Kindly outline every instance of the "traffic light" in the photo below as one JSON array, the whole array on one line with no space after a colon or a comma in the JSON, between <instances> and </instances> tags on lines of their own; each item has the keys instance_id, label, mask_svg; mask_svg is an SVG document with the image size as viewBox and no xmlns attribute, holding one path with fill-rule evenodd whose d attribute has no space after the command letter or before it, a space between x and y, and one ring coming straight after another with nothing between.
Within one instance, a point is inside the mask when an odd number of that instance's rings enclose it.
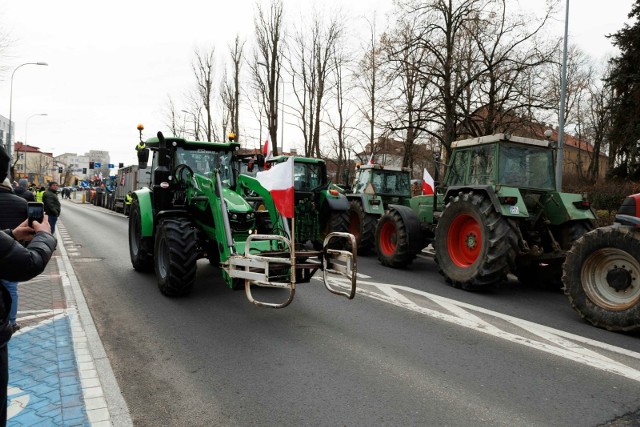
<instances>
[{"instance_id":1,"label":"traffic light","mask_svg":"<svg viewBox=\"0 0 640 427\"><path fill-rule=\"evenodd\" d=\"M58 173L63 173L63 167L58 167Z\"/></svg>"},{"instance_id":2,"label":"traffic light","mask_svg":"<svg viewBox=\"0 0 640 427\"><path fill-rule=\"evenodd\" d=\"M83 174L86 174L87 172L87 168L83 168Z\"/></svg>"},{"instance_id":3,"label":"traffic light","mask_svg":"<svg viewBox=\"0 0 640 427\"><path fill-rule=\"evenodd\" d=\"M118 166L119 168L123 168L124 167L124 163L119 163Z\"/></svg>"},{"instance_id":4,"label":"traffic light","mask_svg":"<svg viewBox=\"0 0 640 427\"><path fill-rule=\"evenodd\" d=\"M89 169L94 169L94 162L92 161L90 162L89 163Z\"/></svg>"}]
</instances>

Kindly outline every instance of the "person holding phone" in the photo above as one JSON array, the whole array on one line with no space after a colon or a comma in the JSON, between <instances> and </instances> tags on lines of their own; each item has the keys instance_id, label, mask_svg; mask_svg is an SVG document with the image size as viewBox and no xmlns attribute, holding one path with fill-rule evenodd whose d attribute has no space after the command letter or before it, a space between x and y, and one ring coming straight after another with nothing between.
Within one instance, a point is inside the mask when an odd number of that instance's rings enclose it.
<instances>
[{"instance_id":1,"label":"person holding phone","mask_svg":"<svg viewBox=\"0 0 640 427\"><path fill-rule=\"evenodd\" d=\"M48 217L49 223L51 227L51 233L55 235L55 226L61 211L61 205L58 196L58 183L54 181L49 183L49 187L42 197L42 201L44 205L44 210Z\"/></svg>"},{"instance_id":2,"label":"person holding phone","mask_svg":"<svg viewBox=\"0 0 640 427\"><path fill-rule=\"evenodd\" d=\"M0 145L0 182L5 185L0 185L0 221L16 221L20 215L22 220L0 232L0 281L16 282L29 280L41 273L48 263L57 244L55 237L51 234L51 230L45 215L42 222L34 221L31 228L28 224L26 200L12 193L11 182L7 180L10 158L4 148ZM13 328L9 318L12 305L12 299L11 295L5 286L0 286L0 426L5 426L7 418L8 353L7 344L13 333ZM29 242L27 247L18 242ZM12 200L16 205L7 202Z\"/></svg>"},{"instance_id":3,"label":"person holding phone","mask_svg":"<svg viewBox=\"0 0 640 427\"><path fill-rule=\"evenodd\" d=\"M0 210L0 229L12 229L19 226L27 217L27 201L15 194L9 179L6 178L0 185L0 206L3 206ZM5 288L9 291L12 299L9 316L9 322L14 332L20 328L17 322L18 298L18 282L2 279L0 281Z\"/></svg>"}]
</instances>

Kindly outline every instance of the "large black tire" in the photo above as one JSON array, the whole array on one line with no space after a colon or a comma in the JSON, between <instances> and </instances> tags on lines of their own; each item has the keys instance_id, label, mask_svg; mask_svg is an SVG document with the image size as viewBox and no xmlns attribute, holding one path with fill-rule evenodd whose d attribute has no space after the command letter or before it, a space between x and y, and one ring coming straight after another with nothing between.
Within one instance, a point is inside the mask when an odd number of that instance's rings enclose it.
<instances>
[{"instance_id":1,"label":"large black tire","mask_svg":"<svg viewBox=\"0 0 640 427\"><path fill-rule=\"evenodd\" d=\"M194 286L198 259L197 234L190 221L183 218L164 219L158 224L155 242L155 271L161 293L167 296L180 296L188 294Z\"/></svg>"},{"instance_id":2,"label":"large black tire","mask_svg":"<svg viewBox=\"0 0 640 427\"><path fill-rule=\"evenodd\" d=\"M613 331L632 331L640 328L640 234L631 228L611 226L597 229L586 234L576 242L568 253L564 264L562 280L565 287L565 293L569 298L572 307L586 320L595 326Z\"/></svg>"},{"instance_id":3,"label":"large black tire","mask_svg":"<svg viewBox=\"0 0 640 427\"><path fill-rule=\"evenodd\" d=\"M394 268L402 268L411 264L418 254L411 250L409 231L416 228L407 223L406 225L401 214L395 209L391 209L381 217L377 224L375 235L377 254L378 259L383 265ZM418 219L411 217L410 221Z\"/></svg>"},{"instance_id":4,"label":"large black tire","mask_svg":"<svg viewBox=\"0 0 640 427\"><path fill-rule=\"evenodd\" d=\"M349 232L355 236L359 255L365 255L371 252L375 246L375 232L378 219L378 216L365 213L362 205L359 200L350 201L350 205L348 213L349 217Z\"/></svg>"},{"instance_id":5,"label":"large black tire","mask_svg":"<svg viewBox=\"0 0 640 427\"><path fill-rule=\"evenodd\" d=\"M349 233L349 219L347 211L331 210L333 211L329 211L328 216L325 220L324 225L322 228L322 242L318 242L321 247L326 236L331 232L342 232ZM332 249L345 249L347 242L343 239L333 239L329 246Z\"/></svg>"},{"instance_id":6,"label":"large black tire","mask_svg":"<svg viewBox=\"0 0 640 427\"><path fill-rule=\"evenodd\" d=\"M131 211L129 217L129 245L131 262L135 270L141 272L151 272L153 269L153 239L148 237L142 237L142 227L140 210L137 198L131 205Z\"/></svg>"},{"instance_id":7,"label":"large black tire","mask_svg":"<svg viewBox=\"0 0 640 427\"><path fill-rule=\"evenodd\" d=\"M462 192L447 204L437 225L434 244L436 262L440 272L453 287L469 290L481 289L487 286L496 284L506 279L506 275L515 269L515 262L518 251L517 236L506 218L496 211L488 197L484 193Z\"/></svg>"}]
</instances>

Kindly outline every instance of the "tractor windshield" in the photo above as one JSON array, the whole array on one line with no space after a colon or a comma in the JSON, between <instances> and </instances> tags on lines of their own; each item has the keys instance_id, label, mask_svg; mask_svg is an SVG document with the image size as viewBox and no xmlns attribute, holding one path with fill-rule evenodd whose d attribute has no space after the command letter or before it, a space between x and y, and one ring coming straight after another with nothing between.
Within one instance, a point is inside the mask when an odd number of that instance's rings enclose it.
<instances>
[{"instance_id":1,"label":"tractor windshield","mask_svg":"<svg viewBox=\"0 0 640 427\"><path fill-rule=\"evenodd\" d=\"M506 144L500 146L500 164L499 183L505 185L516 187L540 189L551 190L555 188L553 154L552 150L530 146L526 146Z\"/></svg>"},{"instance_id":2,"label":"tractor windshield","mask_svg":"<svg viewBox=\"0 0 640 427\"><path fill-rule=\"evenodd\" d=\"M382 169L373 169L372 174L371 181L373 185L375 192L382 195L393 195L410 197L411 195L410 175L407 173L400 173L397 171L389 171Z\"/></svg>"},{"instance_id":3,"label":"tractor windshield","mask_svg":"<svg viewBox=\"0 0 640 427\"><path fill-rule=\"evenodd\" d=\"M310 192L320 186L324 185L323 176L323 172L321 164L317 163L312 163L294 162L294 189L297 191L305 191Z\"/></svg>"},{"instance_id":4,"label":"tractor windshield","mask_svg":"<svg viewBox=\"0 0 640 427\"><path fill-rule=\"evenodd\" d=\"M189 150L182 148L177 148L177 164L186 164L192 169L194 173L200 174L211 178L215 169L219 169L220 177L224 186L232 187L234 183L234 175L232 171L232 153L230 152L203 150L205 149Z\"/></svg>"}]
</instances>

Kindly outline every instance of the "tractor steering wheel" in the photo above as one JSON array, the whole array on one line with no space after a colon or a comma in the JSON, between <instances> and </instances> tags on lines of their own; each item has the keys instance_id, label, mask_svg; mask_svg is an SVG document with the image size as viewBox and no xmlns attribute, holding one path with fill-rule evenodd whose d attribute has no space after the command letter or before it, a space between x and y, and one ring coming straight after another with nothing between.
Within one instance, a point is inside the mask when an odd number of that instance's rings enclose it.
<instances>
[{"instance_id":1,"label":"tractor steering wheel","mask_svg":"<svg viewBox=\"0 0 640 427\"><path fill-rule=\"evenodd\" d=\"M194 172L190 166L186 164L182 163L176 167L174 175L177 183L185 183L189 182L194 175Z\"/></svg>"}]
</instances>

